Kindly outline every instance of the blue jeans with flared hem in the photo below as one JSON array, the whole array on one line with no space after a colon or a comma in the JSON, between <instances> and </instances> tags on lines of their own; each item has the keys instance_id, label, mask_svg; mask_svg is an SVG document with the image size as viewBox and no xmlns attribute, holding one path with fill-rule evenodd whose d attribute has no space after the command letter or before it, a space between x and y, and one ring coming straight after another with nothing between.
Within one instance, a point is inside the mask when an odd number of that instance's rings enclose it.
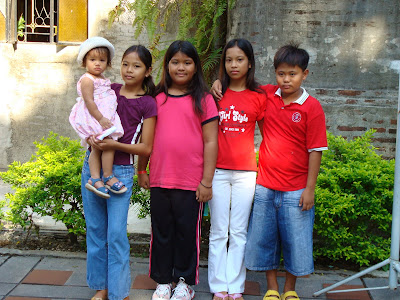
<instances>
[{"instance_id":1,"label":"blue jeans with flared hem","mask_svg":"<svg viewBox=\"0 0 400 300\"><path fill-rule=\"evenodd\" d=\"M110 192L110 199L104 199L97 196L92 192L86 189L85 186L90 177L90 175L87 152L82 171L81 183L82 195L86 224L87 258L87 282L89 287L94 290L108 289L108 299L113 300L122 300L129 295L131 282L129 258L130 256L130 246L127 235L127 219L133 183L134 169L133 165L113 165L113 173L118 179L124 183L128 190L122 194L114 194Z\"/></svg>"}]
</instances>

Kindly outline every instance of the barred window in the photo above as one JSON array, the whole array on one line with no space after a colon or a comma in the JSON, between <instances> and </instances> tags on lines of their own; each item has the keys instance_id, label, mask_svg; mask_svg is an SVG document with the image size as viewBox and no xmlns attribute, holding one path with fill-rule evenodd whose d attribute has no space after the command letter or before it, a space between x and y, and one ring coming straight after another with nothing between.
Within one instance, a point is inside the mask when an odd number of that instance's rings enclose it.
<instances>
[{"instance_id":1,"label":"barred window","mask_svg":"<svg viewBox=\"0 0 400 300\"><path fill-rule=\"evenodd\" d=\"M0 41L16 42L17 41L30 43L31 42L47 43L68 44L80 43L86 39L88 34L88 0L0 0Z\"/></svg>"}]
</instances>

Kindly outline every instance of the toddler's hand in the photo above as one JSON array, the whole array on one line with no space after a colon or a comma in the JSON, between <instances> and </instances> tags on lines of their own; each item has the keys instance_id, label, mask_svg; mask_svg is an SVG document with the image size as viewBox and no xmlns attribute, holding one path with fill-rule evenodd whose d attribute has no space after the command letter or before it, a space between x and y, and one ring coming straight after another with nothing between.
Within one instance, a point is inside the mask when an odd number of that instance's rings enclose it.
<instances>
[{"instance_id":1,"label":"toddler's hand","mask_svg":"<svg viewBox=\"0 0 400 300\"><path fill-rule=\"evenodd\" d=\"M111 127L113 125L110 120L104 117L102 117L99 122L99 123L102 127L103 129L107 129Z\"/></svg>"}]
</instances>

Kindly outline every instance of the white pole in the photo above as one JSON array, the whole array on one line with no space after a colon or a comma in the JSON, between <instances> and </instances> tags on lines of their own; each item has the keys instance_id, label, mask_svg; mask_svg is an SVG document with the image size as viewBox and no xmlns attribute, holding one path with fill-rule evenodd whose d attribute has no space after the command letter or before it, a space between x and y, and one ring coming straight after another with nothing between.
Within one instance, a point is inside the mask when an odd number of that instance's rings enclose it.
<instances>
[{"instance_id":1,"label":"white pole","mask_svg":"<svg viewBox=\"0 0 400 300\"><path fill-rule=\"evenodd\" d=\"M393 199L392 220L391 243L391 260L389 274L389 286L391 290L396 289L398 284L397 279L399 264L400 231L400 192L399 188L400 182L400 61L393 61L391 64L391 68L395 70L399 75L399 92L398 99L397 120L396 143L395 165L394 188Z\"/></svg>"}]
</instances>

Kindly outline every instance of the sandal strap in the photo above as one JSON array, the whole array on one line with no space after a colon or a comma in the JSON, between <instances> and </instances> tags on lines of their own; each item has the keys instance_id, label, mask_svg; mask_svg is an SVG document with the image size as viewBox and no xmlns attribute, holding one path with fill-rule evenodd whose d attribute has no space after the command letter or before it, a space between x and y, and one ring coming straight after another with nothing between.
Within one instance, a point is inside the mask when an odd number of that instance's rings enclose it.
<instances>
[{"instance_id":1,"label":"sandal strap","mask_svg":"<svg viewBox=\"0 0 400 300\"><path fill-rule=\"evenodd\" d=\"M113 174L107 177L103 177L104 184L105 183L106 183L110 180L115 177Z\"/></svg>"},{"instance_id":2,"label":"sandal strap","mask_svg":"<svg viewBox=\"0 0 400 300\"><path fill-rule=\"evenodd\" d=\"M285 293L282 296L282 300L286 300L287 297L295 297L290 299L290 300L293 299L301 299L297 296L299 295L294 291L289 291Z\"/></svg>"},{"instance_id":3,"label":"sandal strap","mask_svg":"<svg viewBox=\"0 0 400 300\"><path fill-rule=\"evenodd\" d=\"M268 290L265 295L264 294L263 300L280 300L281 298L279 292L275 290Z\"/></svg>"},{"instance_id":4,"label":"sandal strap","mask_svg":"<svg viewBox=\"0 0 400 300\"><path fill-rule=\"evenodd\" d=\"M234 294L229 294L229 297L233 299L241 298L243 295L240 293L236 293Z\"/></svg>"},{"instance_id":5,"label":"sandal strap","mask_svg":"<svg viewBox=\"0 0 400 300\"><path fill-rule=\"evenodd\" d=\"M93 187L95 183L102 180L101 178L96 178L96 179L91 177L88 179L92 181L92 183Z\"/></svg>"},{"instance_id":6,"label":"sandal strap","mask_svg":"<svg viewBox=\"0 0 400 300\"><path fill-rule=\"evenodd\" d=\"M223 299L227 298L229 296L228 292L227 294L223 294L219 292L218 292L214 294L214 297L217 297Z\"/></svg>"}]
</instances>

